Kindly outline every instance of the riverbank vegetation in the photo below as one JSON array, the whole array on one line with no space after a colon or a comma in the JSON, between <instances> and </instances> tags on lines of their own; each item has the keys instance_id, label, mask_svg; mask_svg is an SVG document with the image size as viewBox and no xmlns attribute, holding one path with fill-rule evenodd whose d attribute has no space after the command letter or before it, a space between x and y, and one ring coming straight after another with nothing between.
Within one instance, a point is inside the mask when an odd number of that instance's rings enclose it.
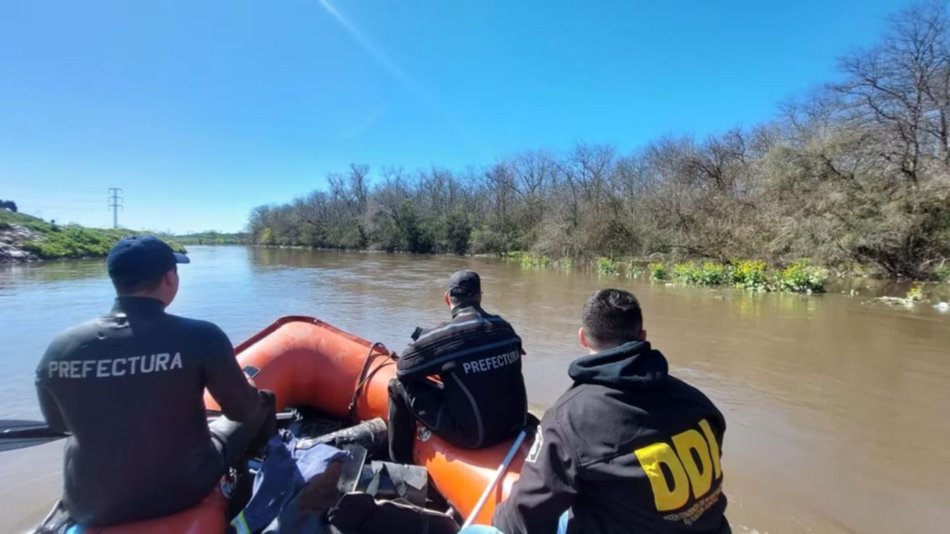
<instances>
[{"instance_id":1,"label":"riverbank vegetation","mask_svg":"<svg viewBox=\"0 0 950 534\"><path fill-rule=\"evenodd\" d=\"M829 276L827 270L810 264L804 261L794 263L783 268L771 267L761 260L745 260L722 263L714 261L688 261L675 263L657 262L647 262L635 260L616 260L606 257L599 257L589 263L589 269L600 275L699 286L731 286L757 291L780 291L806 293L823 292ZM542 269L572 269L575 265L573 261L555 260L545 256L521 252L505 254L506 259L518 262L522 267Z\"/></svg>"},{"instance_id":2,"label":"riverbank vegetation","mask_svg":"<svg viewBox=\"0 0 950 534\"><path fill-rule=\"evenodd\" d=\"M5 243L5 254L19 260L42 259L40 260L91 258L104 257L118 240L125 236L147 233L123 229L108 229L90 228L73 224L61 225L22 213L0 210L0 235L16 236ZM168 241L172 248L180 252L186 251L182 245L172 240Z\"/></svg>"},{"instance_id":3,"label":"riverbank vegetation","mask_svg":"<svg viewBox=\"0 0 950 534\"><path fill-rule=\"evenodd\" d=\"M950 19L943 4L924 4L897 14L877 45L840 58L840 79L782 106L775 121L704 138L663 137L627 153L609 145L580 143L565 152L529 151L511 155L488 167L453 170L437 167L411 172L389 167L372 176L367 165L352 165L347 172L328 175L328 187L285 204L256 207L247 227L253 244L436 253L506 254L529 250L524 260L554 264L604 261L603 271L629 264L629 258L649 259L646 275L699 284L734 284L804 291L819 285L821 266L839 272L862 268L884 276L930 279L948 275L950 252Z\"/></svg>"},{"instance_id":4,"label":"riverbank vegetation","mask_svg":"<svg viewBox=\"0 0 950 534\"><path fill-rule=\"evenodd\" d=\"M183 245L244 245L248 244L248 235L245 233L224 233L213 231L178 235L173 236L174 241Z\"/></svg>"}]
</instances>

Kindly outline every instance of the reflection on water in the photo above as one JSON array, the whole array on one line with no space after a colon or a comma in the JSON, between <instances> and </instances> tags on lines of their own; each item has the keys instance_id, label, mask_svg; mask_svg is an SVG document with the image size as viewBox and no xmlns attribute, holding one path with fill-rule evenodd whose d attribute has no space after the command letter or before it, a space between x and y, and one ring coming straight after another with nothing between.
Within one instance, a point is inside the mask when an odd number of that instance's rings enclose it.
<instances>
[{"instance_id":1,"label":"reflection on water","mask_svg":"<svg viewBox=\"0 0 950 534\"><path fill-rule=\"evenodd\" d=\"M939 532L950 519L945 502L950 494L950 450L941 445L950 441L950 316L925 305L910 311L865 303L870 295L835 292L810 296L672 287L575 272L525 270L516 264L478 258L432 257L229 247L192 247L193 263L181 267L182 288L171 312L214 320L238 343L283 314L310 314L400 351L414 327L446 320L448 313L441 301L444 279L455 270L469 267L482 273L486 309L503 314L526 341L525 371L531 403L546 407L569 386L566 367L582 351L576 340L580 309L587 296L598 288L612 286L634 290L644 307L649 340L669 357L674 373L703 389L723 410L729 423L724 449L731 518L738 531L783 532ZM37 417L32 387L32 370L50 338L61 329L109 309L110 289L102 261L0 269L0 320L5 336L0 363L0 414L4 417ZM0 476L6 481L0 499L18 504L0 511L0 525L25 528L56 495L56 446L0 456Z\"/></svg>"},{"instance_id":2,"label":"reflection on water","mask_svg":"<svg viewBox=\"0 0 950 534\"><path fill-rule=\"evenodd\" d=\"M58 282L105 277L104 261L98 260L79 260L75 261L0 265L0 291L13 286L14 284Z\"/></svg>"},{"instance_id":3,"label":"reflection on water","mask_svg":"<svg viewBox=\"0 0 950 534\"><path fill-rule=\"evenodd\" d=\"M867 277L833 279L828 286L828 292L833 293L841 293L866 302L873 298L882 296L895 297L905 297L914 286L921 285L926 296L933 302L950 301L950 283L926 283L920 284L915 282L884 279L878 279Z\"/></svg>"}]
</instances>

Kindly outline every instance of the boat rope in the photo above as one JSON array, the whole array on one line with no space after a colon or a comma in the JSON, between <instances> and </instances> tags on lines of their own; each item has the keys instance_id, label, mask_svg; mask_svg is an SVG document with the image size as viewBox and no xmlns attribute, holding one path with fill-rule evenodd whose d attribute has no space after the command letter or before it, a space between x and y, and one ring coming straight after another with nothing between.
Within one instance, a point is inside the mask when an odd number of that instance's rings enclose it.
<instances>
[{"instance_id":1,"label":"boat rope","mask_svg":"<svg viewBox=\"0 0 950 534\"><path fill-rule=\"evenodd\" d=\"M389 352L387 360L375 368L372 372L368 372L370 365L373 360L374 352L378 346L384 353L386 350L385 346L380 342L374 342L371 346L363 365L355 388L351 402L348 408L348 416L351 421L355 421L357 403L362 390L366 384L373 376L377 372L385 366L395 364L397 357L394 352Z\"/></svg>"}]
</instances>

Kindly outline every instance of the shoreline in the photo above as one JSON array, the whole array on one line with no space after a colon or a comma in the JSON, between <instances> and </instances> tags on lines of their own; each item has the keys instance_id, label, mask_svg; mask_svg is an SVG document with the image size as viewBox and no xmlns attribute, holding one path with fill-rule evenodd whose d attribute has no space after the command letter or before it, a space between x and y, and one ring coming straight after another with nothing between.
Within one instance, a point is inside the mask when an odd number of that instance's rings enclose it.
<instances>
[{"instance_id":1,"label":"shoreline","mask_svg":"<svg viewBox=\"0 0 950 534\"><path fill-rule=\"evenodd\" d=\"M485 253L460 255L449 253L418 253L368 248L351 249L294 245L265 245L233 242L235 234L213 234L214 239L207 233L182 236L163 236L177 251L187 251L179 240L201 246L238 246L268 250L308 250L365 254L388 254L412 256L449 256L498 259L519 264L522 268L536 270L583 271L598 275L670 285L700 287L713 290L737 289L755 293L777 292L784 293L813 294L834 291L856 296L868 289L855 290L853 281L868 280L874 284L899 286L899 293L883 291L874 299L888 305L911 307L917 304L940 303L950 299L950 278L923 281L883 276L864 266L852 266L833 268L813 264L805 260L786 266L768 264L761 260L743 260L726 263L696 259L676 262L668 259L646 258L613 259L605 257L572 259L568 258L555 259L542 255L517 251L504 253ZM11 224L0 219L0 265L42 264L52 262L100 259L106 256L111 245L122 235L146 233L124 229L94 229L73 225L61 227L26 215L21 216L34 221L33 226L44 225L49 228L47 234L25 225ZM43 256L36 253L38 243L51 232L72 233L84 237L96 235L101 244L97 253L51 255ZM66 242L65 251L76 250L71 243Z\"/></svg>"},{"instance_id":2,"label":"shoreline","mask_svg":"<svg viewBox=\"0 0 950 534\"><path fill-rule=\"evenodd\" d=\"M794 268L787 276L804 278L821 275L827 285L836 286L836 282L859 279L870 280L885 284L950 284L950 272L941 280L920 280L898 277L890 277L874 271L871 267L859 265L835 268L821 265L806 259L786 265L771 264L760 260L735 260L727 263L711 261L696 258L677 261L653 257L612 259L603 256L594 258L567 258L555 259L542 255L518 251L459 255L448 252L418 253L367 248L314 247L305 245L277 245L245 244L246 247L268 250L306 250L366 254L386 254L427 257L440 257L447 256L481 258L493 258L516 263L527 269L572 271L580 270L604 276L659 282L680 282L673 285L700 286L711 288L734 288L766 292L769 272L784 271ZM738 284L728 283L729 269L741 268L742 274ZM820 289L804 287L802 291L787 291L794 293L821 293ZM665 270L665 274L658 274L661 268Z\"/></svg>"}]
</instances>

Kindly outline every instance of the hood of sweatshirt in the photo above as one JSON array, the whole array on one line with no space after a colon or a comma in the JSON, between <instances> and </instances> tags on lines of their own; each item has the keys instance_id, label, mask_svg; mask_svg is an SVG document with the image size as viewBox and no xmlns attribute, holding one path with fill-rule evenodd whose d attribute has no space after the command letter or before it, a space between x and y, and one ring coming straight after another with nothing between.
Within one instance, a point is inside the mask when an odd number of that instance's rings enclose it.
<instances>
[{"instance_id":1,"label":"hood of sweatshirt","mask_svg":"<svg viewBox=\"0 0 950 534\"><path fill-rule=\"evenodd\" d=\"M651 348L650 343L645 341L632 341L611 349L575 359L569 367L569 374L576 383L600 384L620 389L645 388L651 387L663 382L668 375L668 364L664 354Z\"/></svg>"}]
</instances>

